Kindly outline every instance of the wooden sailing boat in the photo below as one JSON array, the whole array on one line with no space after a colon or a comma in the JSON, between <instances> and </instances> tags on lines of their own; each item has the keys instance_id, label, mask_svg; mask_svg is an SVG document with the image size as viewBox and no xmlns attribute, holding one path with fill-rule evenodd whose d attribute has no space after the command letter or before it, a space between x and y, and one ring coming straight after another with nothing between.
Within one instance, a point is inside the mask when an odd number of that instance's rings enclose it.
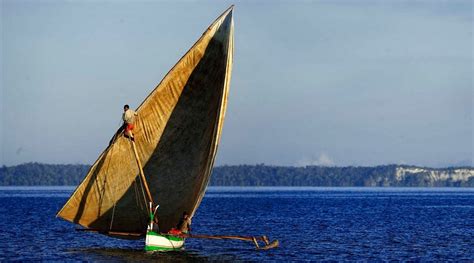
<instances>
[{"instance_id":1,"label":"wooden sailing boat","mask_svg":"<svg viewBox=\"0 0 474 263\"><path fill-rule=\"evenodd\" d=\"M138 238L146 236L146 249L151 250L166 250L182 248L185 238L194 237L186 234L178 235L162 235L177 225L183 213L187 212L192 218L202 199L209 181L223 125L231 76L233 52L233 5L216 20L210 26L193 46L177 63L137 109L138 117L135 124L134 135L135 143L121 135L114 136L110 144L92 166L84 179L57 215L66 220L81 225L85 229L116 237L127 238ZM153 220L156 216L159 220L159 231L153 231ZM255 242L255 238L249 237Z\"/></svg>"}]
</instances>

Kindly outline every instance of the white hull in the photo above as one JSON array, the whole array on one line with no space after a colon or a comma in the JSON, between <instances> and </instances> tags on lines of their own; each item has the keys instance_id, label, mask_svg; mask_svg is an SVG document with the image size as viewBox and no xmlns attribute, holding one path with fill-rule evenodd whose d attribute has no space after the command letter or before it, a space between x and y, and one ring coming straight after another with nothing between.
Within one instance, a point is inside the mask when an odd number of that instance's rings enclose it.
<instances>
[{"instance_id":1,"label":"white hull","mask_svg":"<svg viewBox=\"0 0 474 263\"><path fill-rule=\"evenodd\" d=\"M182 248L185 242L184 238L180 238L175 236L169 235L161 235L154 232L148 232L146 236L145 245L145 250L148 251L161 251L178 250Z\"/></svg>"}]
</instances>

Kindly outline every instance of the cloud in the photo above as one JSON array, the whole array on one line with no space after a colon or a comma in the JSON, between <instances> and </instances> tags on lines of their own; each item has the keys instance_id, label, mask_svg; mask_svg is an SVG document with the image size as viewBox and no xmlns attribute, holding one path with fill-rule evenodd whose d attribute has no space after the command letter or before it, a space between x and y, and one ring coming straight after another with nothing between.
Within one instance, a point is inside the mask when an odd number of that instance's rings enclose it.
<instances>
[{"instance_id":1,"label":"cloud","mask_svg":"<svg viewBox=\"0 0 474 263\"><path fill-rule=\"evenodd\" d=\"M335 162L325 153L321 153L318 158L314 157L308 158L306 157L298 161L297 160L296 166L331 166L335 165Z\"/></svg>"}]
</instances>

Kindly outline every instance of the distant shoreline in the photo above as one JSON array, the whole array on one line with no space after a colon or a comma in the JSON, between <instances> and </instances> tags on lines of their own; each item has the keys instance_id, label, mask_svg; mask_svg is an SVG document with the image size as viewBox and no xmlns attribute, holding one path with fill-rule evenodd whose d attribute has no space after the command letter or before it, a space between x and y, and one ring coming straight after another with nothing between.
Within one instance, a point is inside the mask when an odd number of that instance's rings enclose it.
<instances>
[{"instance_id":1,"label":"distant shoreline","mask_svg":"<svg viewBox=\"0 0 474 263\"><path fill-rule=\"evenodd\" d=\"M453 191L470 192L474 192L474 187L344 187L304 186L208 186L206 192L213 193L222 193L233 192L231 193L260 192L317 192L329 191L336 192L345 192L349 191L354 192L449 192ZM62 192L66 191L73 192L77 186L43 186L0 186L0 191L58 191Z\"/></svg>"},{"instance_id":2,"label":"distant shoreline","mask_svg":"<svg viewBox=\"0 0 474 263\"><path fill-rule=\"evenodd\" d=\"M474 187L474 167L461 167L433 168L403 165L385 165L370 167L337 167L315 166L298 167L284 166L270 166L262 164L256 165L227 165L214 167L209 186L222 186L273 187L277 186L288 187ZM76 186L82 181L89 169L90 165L74 164L53 164L27 163L22 165L0 167L0 186Z\"/></svg>"}]
</instances>

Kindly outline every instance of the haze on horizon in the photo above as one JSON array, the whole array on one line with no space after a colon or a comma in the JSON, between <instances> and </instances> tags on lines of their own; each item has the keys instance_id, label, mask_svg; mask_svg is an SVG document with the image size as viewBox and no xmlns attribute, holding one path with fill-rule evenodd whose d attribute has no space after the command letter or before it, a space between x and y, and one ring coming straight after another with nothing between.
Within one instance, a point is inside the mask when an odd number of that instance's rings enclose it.
<instances>
[{"instance_id":1,"label":"haze on horizon","mask_svg":"<svg viewBox=\"0 0 474 263\"><path fill-rule=\"evenodd\" d=\"M63 163L93 163L121 123L122 105L129 104L135 109L155 87L169 70L194 43L216 17L234 3L235 42L234 65L225 124L215 164L330 165L360 165L367 166L396 163L436 167L454 165L474 165L473 80L473 1L467 1L348 1L193 1L173 2L85 1L23 1L1 0L1 14L0 165L12 165L28 162Z\"/></svg>"}]
</instances>

